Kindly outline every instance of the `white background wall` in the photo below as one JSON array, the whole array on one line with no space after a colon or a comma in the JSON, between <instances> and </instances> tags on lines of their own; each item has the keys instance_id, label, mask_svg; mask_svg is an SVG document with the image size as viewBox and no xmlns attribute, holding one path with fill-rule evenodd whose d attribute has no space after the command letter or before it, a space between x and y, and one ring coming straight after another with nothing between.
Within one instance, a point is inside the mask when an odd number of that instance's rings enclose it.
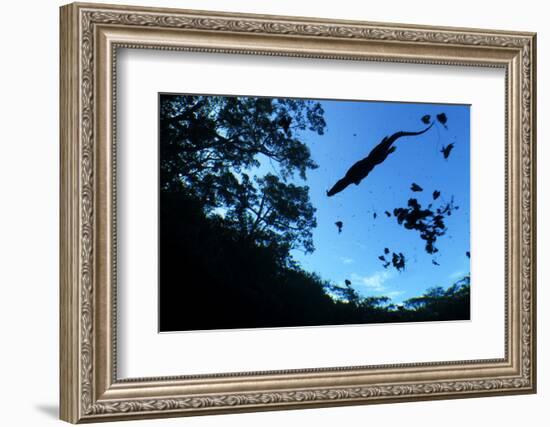
<instances>
[{"instance_id":1,"label":"white background wall","mask_svg":"<svg viewBox=\"0 0 550 427\"><path fill-rule=\"evenodd\" d=\"M1 424L9 426L38 426L57 425L58 380L58 69L58 8L62 3L56 0L28 1L3 3L1 24L0 109L0 284L2 291L0 299L0 380ZM123 425L250 426L311 425L322 426L396 425L401 422L411 426L473 426L490 424L504 427L518 425L542 426L547 424L550 401L550 377L548 368L550 341L548 336L550 293L546 287L550 271L545 261L550 255L549 233L549 194L546 188L550 175L543 167L550 162L550 152L545 144L549 129L543 119L550 114L549 88L545 76L550 75L550 36L544 2L532 0L514 1L397 1L371 2L352 0L325 1L287 0L268 1L222 0L141 1L133 0L133 4L174 7L349 19L534 31L538 32L538 141L539 168L538 235L539 266L538 275L539 319L538 323L539 391L537 395L503 397L246 414L152 421L129 422Z\"/></svg>"}]
</instances>

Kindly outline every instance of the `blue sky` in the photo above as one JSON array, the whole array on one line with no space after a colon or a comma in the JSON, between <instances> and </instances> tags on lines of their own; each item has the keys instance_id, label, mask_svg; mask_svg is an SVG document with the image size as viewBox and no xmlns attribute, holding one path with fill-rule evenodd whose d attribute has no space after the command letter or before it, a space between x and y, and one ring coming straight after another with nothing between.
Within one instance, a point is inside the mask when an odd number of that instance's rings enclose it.
<instances>
[{"instance_id":1,"label":"blue sky","mask_svg":"<svg viewBox=\"0 0 550 427\"><path fill-rule=\"evenodd\" d=\"M310 198L317 211L317 226L312 233L316 251L310 255L294 250L292 254L305 270L318 273L323 279L342 285L347 278L362 296L390 296L395 303L420 295L429 287L438 286L447 287L469 272L470 260L465 254L470 248L470 109L468 105L431 104L322 100L327 126L325 134L321 136L308 132L302 136L319 168L308 172L306 183L295 177L295 182L310 186ZM435 243L440 252L434 255L427 254L424 249L425 243L416 231L406 229L398 224L394 216L388 218L383 211L406 206L409 198L416 197L423 207L432 201L433 190L441 191L441 197L434 203L434 208L453 199L459 209L445 219L448 232ZM395 144L397 150L371 172L358 186L352 185L330 198L325 193L354 163L363 158L386 136L398 131L416 131L424 128L421 117L429 113L433 118L443 111L448 117L447 130L438 123L426 133L420 136L399 138ZM391 267L384 269L378 257L386 247L406 256L406 269L400 272ZM440 149L451 142L456 144L448 159L444 159ZM425 191L412 194L410 187L413 182L419 184ZM335 225L336 220L344 223L341 235ZM441 265L437 266L431 262L435 259Z\"/></svg>"}]
</instances>

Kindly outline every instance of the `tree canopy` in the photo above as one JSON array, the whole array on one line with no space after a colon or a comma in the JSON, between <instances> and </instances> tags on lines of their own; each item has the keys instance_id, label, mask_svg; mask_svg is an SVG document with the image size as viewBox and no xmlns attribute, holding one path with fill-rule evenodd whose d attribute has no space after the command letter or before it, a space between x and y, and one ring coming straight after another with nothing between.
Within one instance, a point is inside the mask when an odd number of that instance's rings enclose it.
<instances>
[{"instance_id":1,"label":"tree canopy","mask_svg":"<svg viewBox=\"0 0 550 427\"><path fill-rule=\"evenodd\" d=\"M317 167L301 135L306 132L314 132L322 136L326 126L321 105L310 100L245 97L224 97L165 95L160 107L160 137L162 141L160 151L160 190L167 192L186 192L202 202L207 214L217 216L229 227L239 231L251 241L264 246L277 246L283 251L300 248L310 253L314 249L311 230L316 226L315 209L309 201L309 188L288 182L295 175L306 178L307 171ZM256 176L254 171L272 171Z\"/></svg>"}]
</instances>

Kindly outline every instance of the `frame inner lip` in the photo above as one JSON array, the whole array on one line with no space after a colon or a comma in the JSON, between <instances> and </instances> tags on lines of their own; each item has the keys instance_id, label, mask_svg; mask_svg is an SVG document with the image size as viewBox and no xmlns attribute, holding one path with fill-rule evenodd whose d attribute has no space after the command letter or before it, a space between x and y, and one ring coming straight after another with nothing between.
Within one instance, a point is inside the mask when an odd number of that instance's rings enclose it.
<instances>
[{"instance_id":1,"label":"frame inner lip","mask_svg":"<svg viewBox=\"0 0 550 427\"><path fill-rule=\"evenodd\" d=\"M116 367L118 363L117 356L117 310L114 304L112 314L113 320L112 343L112 363L114 367L111 382L121 384L157 381L176 381L184 383L195 380L200 380L253 377L261 377L277 375L292 376L307 374L344 374L355 371L370 371L378 369L395 369L434 368L439 371L438 367L469 368L474 368L478 365L486 366L497 364L504 367L510 362L508 350L508 316L505 316L505 328L504 357L481 359L403 363L391 364L339 366L318 368L306 368L256 371L224 372L209 374L178 375L147 377L118 378ZM341 57L337 55L321 55L304 53L296 54L282 51L279 56L319 59L330 59L373 62L405 62L409 64L426 65L448 65L450 63L421 59L408 58L404 61L395 61L386 58L348 57ZM188 52L201 52L233 54L262 55L272 56L270 51L256 50L248 50L244 51L227 48L194 48L190 46L179 47L170 45L169 50ZM112 40L111 44L113 49L111 73L113 83L117 81L116 66L118 48L157 50L164 50L166 46L150 44L129 43ZM509 67L502 63L484 62L480 61L476 63L455 61L452 65L477 68L475 67L505 68L505 82L509 80ZM112 191L113 195L113 230L112 239L116 243L116 179L113 179ZM116 115L113 114L112 129L113 152L116 152ZM116 112L116 82L112 86L112 111ZM508 276L505 274L505 307L508 303ZM116 301L116 271L112 275L113 284L113 300ZM508 251L506 246L505 251L505 271L508 266ZM506 191L505 215L508 216L508 199ZM116 156L113 155L112 167L116 171ZM508 95L508 84L505 88L506 100ZM506 131L504 139L509 140ZM376 100L364 100L368 102L376 102ZM469 104L454 104L449 105L471 105ZM507 149L504 156L508 158ZM173 92L159 92L168 94ZM509 173L505 167L505 174ZM505 246L509 245L506 240ZM506 101L506 111L508 106Z\"/></svg>"}]
</instances>

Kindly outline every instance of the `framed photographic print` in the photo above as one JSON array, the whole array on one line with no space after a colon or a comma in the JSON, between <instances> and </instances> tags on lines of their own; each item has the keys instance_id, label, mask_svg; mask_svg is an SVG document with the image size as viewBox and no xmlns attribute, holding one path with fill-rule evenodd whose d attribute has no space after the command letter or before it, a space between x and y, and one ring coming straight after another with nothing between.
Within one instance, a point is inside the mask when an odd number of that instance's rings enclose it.
<instances>
[{"instance_id":1,"label":"framed photographic print","mask_svg":"<svg viewBox=\"0 0 550 427\"><path fill-rule=\"evenodd\" d=\"M61 7L61 418L72 423L264 410L529 393L536 391L535 288L535 34L526 33L88 4L73 4Z\"/></svg>"}]
</instances>

